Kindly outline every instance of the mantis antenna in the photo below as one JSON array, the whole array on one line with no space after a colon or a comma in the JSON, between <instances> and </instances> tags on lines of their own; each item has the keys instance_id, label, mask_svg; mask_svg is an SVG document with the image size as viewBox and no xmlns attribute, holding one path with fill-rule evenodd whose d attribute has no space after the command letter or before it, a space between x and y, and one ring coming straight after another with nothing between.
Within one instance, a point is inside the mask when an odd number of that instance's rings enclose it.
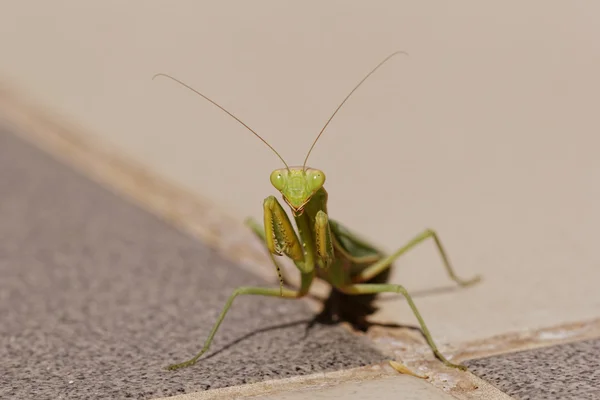
<instances>
[{"instance_id":1,"label":"mantis antenna","mask_svg":"<svg viewBox=\"0 0 600 400\"><path fill-rule=\"evenodd\" d=\"M273 151L285 165L288 172L290 169L288 165L280 154L264 139L256 132L241 120L223 107L217 103L195 89L181 81L167 74L163 73L158 73L152 77L152 80L159 76L165 77L170 79L181 85L202 97L226 113L246 128L251 132L257 137Z\"/></svg>"},{"instance_id":2,"label":"mantis antenna","mask_svg":"<svg viewBox=\"0 0 600 400\"><path fill-rule=\"evenodd\" d=\"M363 78L346 97L336 109L326 123L312 144L307 154L303 164L303 170L305 170L307 161L311 153L317 142L331 121L344 104L351 96L362 84L368 78L378 69L391 58L396 55L401 54L407 55L409 54L403 51L398 51L393 53L387 57L382 61Z\"/></svg>"}]
</instances>

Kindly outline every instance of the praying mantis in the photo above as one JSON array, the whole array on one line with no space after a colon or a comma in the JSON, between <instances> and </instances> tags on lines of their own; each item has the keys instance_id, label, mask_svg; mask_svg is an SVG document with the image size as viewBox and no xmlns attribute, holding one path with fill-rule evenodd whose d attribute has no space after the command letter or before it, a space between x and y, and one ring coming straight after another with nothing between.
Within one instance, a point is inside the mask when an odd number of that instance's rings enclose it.
<instances>
[{"instance_id":1,"label":"praying mantis","mask_svg":"<svg viewBox=\"0 0 600 400\"><path fill-rule=\"evenodd\" d=\"M460 286L465 287L480 281L480 276L465 280L458 277L436 232L429 228L389 255L329 217L327 206L328 194L324 187L326 176L323 171L306 166L308 159L314 147L331 121L354 92L376 71L392 57L406 52L397 51L385 58L362 79L336 108L313 142L301 167L290 167L279 153L261 136L229 111L192 87L169 75L161 73L155 75L152 79L161 76L172 80L197 94L217 107L241 124L271 149L286 167L272 171L270 181L289 207L297 228L296 232L286 212L275 196L271 195L263 201L264 219L262 224L250 217L245 223L264 245L277 272L280 284L278 288L256 287L239 287L231 294L210 332L201 350L189 360L167 366L170 371L194 365L209 349L212 341L227 313L237 297L250 295L299 299L307 295L315 278L323 280L345 295L368 296L383 293L397 293L403 296L417 319L424 337L436 357L447 366L465 370L465 365L452 363L439 351L425 322L408 291L400 284L387 283L390 268L395 260L419 244L430 238L434 241L448 276ZM285 256L290 258L301 274L300 286L296 288L285 287L280 265L276 257Z\"/></svg>"}]
</instances>

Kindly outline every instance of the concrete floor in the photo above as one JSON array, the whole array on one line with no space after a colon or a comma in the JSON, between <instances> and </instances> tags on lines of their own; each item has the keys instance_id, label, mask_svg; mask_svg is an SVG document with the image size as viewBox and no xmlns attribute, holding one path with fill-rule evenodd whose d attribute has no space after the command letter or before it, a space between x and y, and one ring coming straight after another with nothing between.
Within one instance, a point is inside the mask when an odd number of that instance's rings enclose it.
<instances>
[{"instance_id":1,"label":"concrete floor","mask_svg":"<svg viewBox=\"0 0 600 400\"><path fill-rule=\"evenodd\" d=\"M585 400L600 399L600 339L590 340L570 343L532 350L500 355L471 361L467 363L473 373L486 380L517 400L559 399L564 400Z\"/></svg>"},{"instance_id":2,"label":"concrete floor","mask_svg":"<svg viewBox=\"0 0 600 400\"><path fill-rule=\"evenodd\" d=\"M4 130L0 130L0 321L0 398L20 399L97 398L153 398L278 378L349 368L378 362L386 359L365 340L340 327L315 326L307 332L307 325L313 316L304 302L255 297L237 300L215 339L210 356L194 367L176 372L163 370L167 364L186 359L198 350L230 293L240 285L263 285L267 283L224 260L200 243L57 162Z\"/></svg>"}]
</instances>

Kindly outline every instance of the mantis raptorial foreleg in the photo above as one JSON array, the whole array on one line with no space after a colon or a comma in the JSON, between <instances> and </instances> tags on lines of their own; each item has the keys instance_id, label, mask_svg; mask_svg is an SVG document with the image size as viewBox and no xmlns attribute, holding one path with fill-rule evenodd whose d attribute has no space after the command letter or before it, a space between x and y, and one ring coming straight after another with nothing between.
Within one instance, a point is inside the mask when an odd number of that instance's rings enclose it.
<instances>
[{"instance_id":1,"label":"mantis raptorial foreleg","mask_svg":"<svg viewBox=\"0 0 600 400\"><path fill-rule=\"evenodd\" d=\"M265 242L270 253L280 256L284 254L293 260L300 269L304 272L304 252L302 246L286 212L274 196L268 196L264 201L263 205L264 211L264 222Z\"/></svg>"},{"instance_id":2,"label":"mantis raptorial foreleg","mask_svg":"<svg viewBox=\"0 0 600 400\"><path fill-rule=\"evenodd\" d=\"M254 218L247 218L245 223L264 245L267 250L265 234L264 229ZM278 276L281 289L285 286L294 286L287 277L285 271L277 261L274 256L270 251L267 251L268 254L277 271Z\"/></svg>"},{"instance_id":3,"label":"mantis raptorial foreleg","mask_svg":"<svg viewBox=\"0 0 600 400\"><path fill-rule=\"evenodd\" d=\"M426 324L420 313L408 292L403 286L394 284L353 284L337 288L344 293L357 295L364 294L395 293L402 294L406 299L413 313L419 322L422 332L426 339L430 347L438 359L448 366L461 369L462 370L466 370L465 366L458 364L454 364L445 358L438 349Z\"/></svg>"},{"instance_id":4,"label":"mantis raptorial foreleg","mask_svg":"<svg viewBox=\"0 0 600 400\"><path fill-rule=\"evenodd\" d=\"M200 352L191 359L181 363L169 365L166 369L174 370L195 364L200 357L209 350L211 344L214 337L224 318L236 297L240 295L257 295L273 297L281 297L291 299L295 299L305 296L313 278L313 274L302 274L302 288L297 291L287 289L251 287L240 287L233 292L228 299L222 311L213 327Z\"/></svg>"},{"instance_id":5,"label":"mantis raptorial foreleg","mask_svg":"<svg viewBox=\"0 0 600 400\"><path fill-rule=\"evenodd\" d=\"M328 215L323 211L321 210L316 213L314 230L315 234L316 252L322 263L322 268L329 268L334 259L334 255L333 240L329 224Z\"/></svg>"},{"instance_id":6,"label":"mantis raptorial foreleg","mask_svg":"<svg viewBox=\"0 0 600 400\"><path fill-rule=\"evenodd\" d=\"M469 280L464 280L458 277L454 271L450 263L447 255L436 232L430 229L428 229L415 237L407 244L395 252L366 268L352 279L355 283L368 281L369 280L391 266L394 261L403 254L422 242L431 237L434 241L443 261L446 270L450 278L461 286L468 286L480 281L481 277L477 276Z\"/></svg>"},{"instance_id":7,"label":"mantis raptorial foreleg","mask_svg":"<svg viewBox=\"0 0 600 400\"><path fill-rule=\"evenodd\" d=\"M273 255L280 256L284 254L293 260L293 261L302 274L312 273L315 265L311 263L305 263L305 252L291 223L287 214L280 204L274 196L269 196L263 201L264 217L264 232L256 227L254 229L259 236L263 237L271 259L277 270L280 281L280 289L283 290L283 280L282 269L275 259Z\"/></svg>"}]
</instances>

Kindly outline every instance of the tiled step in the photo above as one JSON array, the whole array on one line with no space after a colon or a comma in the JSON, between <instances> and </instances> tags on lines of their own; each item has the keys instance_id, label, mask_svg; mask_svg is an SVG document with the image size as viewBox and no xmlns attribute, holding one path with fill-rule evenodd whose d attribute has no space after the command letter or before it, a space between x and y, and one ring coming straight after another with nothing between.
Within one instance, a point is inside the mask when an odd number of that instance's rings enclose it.
<instances>
[{"instance_id":1,"label":"tiled step","mask_svg":"<svg viewBox=\"0 0 600 400\"><path fill-rule=\"evenodd\" d=\"M496 279L470 290L445 287L438 291L415 292L415 299L425 312L445 354L469 362L472 373L458 373L441 368L417 332L374 328L365 336L339 326L308 326L316 311L305 302L255 297L238 299L221 328L207 357L194 367L174 373L163 370L166 364L192 356L201 346L228 295L239 285L274 285L274 273L251 246L235 244L229 236L239 234L228 222L219 230L221 216L178 192L148 176L138 174L117 158L107 160L77 135L65 134L54 136L44 129L20 132L14 126L0 130L0 330L0 398L161 398L174 395L176 399L262 398L333 398L362 399L370 393L393 398L398 392L412 398L507 399L509 394L516 399L559 398L600 398L593 379L600 357L596 342L580 340L600 337L600 322L586 319L596 311L597 300L587 286L565 279L564 270L546 271L545 278L563 282L562 299L571 299L567 306L555 299L552 290L541 287L534 302L518 300L532 294L528 279L537 276L538 264L516 283L519 296L510 298ZM380 321L411 321L404 302L384 300ZM383 361L395 357L430 375L429 381L396 374ZM72 167L66 166L16 136L42 143ZM515 329L509 322L515 318L535 328L547 326L540 330ZM586 265L578 267L590 283L596 271ZM452 295L452 308L439 306L442 298ZM511 308L497 306L493 314L488 305L505 305L505 299L512 299ZM103 186L87 178L88 174L108 185ZM581 356L577 362L567 356L573 352ZM574 304L581 306L573 318ZM528 348L534 348L524 353L511 353ZM240 265L230 259L250 262ZM495 277L489 270L483 277Z\"/></svg>"}]
</instances>

